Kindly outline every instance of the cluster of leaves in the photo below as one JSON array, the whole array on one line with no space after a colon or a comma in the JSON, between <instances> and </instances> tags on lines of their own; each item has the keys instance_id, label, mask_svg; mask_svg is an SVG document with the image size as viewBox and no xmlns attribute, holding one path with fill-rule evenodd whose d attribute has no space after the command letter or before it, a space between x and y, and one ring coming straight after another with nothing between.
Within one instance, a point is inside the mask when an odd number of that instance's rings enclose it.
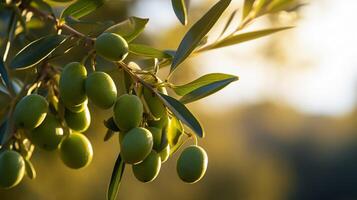
<instances>
[{"instance_id":1,"label":"cluster of leaves","mask_svg":"<svg viewBox=\"0 0 357 200\"><path fill-rule=\"evenodd\" d=\"M187 59L194 54L233 45L263 37L292 27L282 27L265 29L242 33L242 30L259 17L266 15L293 8L296 4L294 0L245 0L239 25L231 32L227 33L238 12L237 10L232 12L218 38L211 43L207 42L207 35L230 4L232 0L220 0L214 5L197 21L190 27L176 50L160 50L145 44L135 43L135 39L142 33L149 20L133 16L124 21L115 24L98 22L87 22L81 18L91 13L104 4L104 0L78 0L70 4L57 16L48 2L41 0L35 0L7 1L1 0L0 11L0 17L5 16L7 25L6 34L1 35L0 45L2 46L0 64L0 95L10 99L0 107L0 140L1 148L8 148L10 144L15 143L23 144L23 138L13 126L12 113L15 105L22 97L35 91L52 75L61 72L61 67L56 66L54 62L58 57L68 56L68 52L77 47L88 49L88 53L79 59L90 70L96 70L96 63L102 59L96 55L93 45L98 34L105 32L115 33L123 37L129 44L129 52L141 59L152 60L154 64L139 67L127 60L115 64L117 70L121 70L124 77L149 88L158 96L169 111L171 118L177 122L177 129L182 133L186 133L190 138L194 135L204 137L204 131L199 122L185 105L208 96L220 90L229 84L238 80L237 76L219 73L207 74L197 79L182 85L177 85L169 81L177 68ZM115 199L124 169L124 164L119 155L115 164L108 191L108 199ZM178 19L183 25L187 25L188 19L187 15L188 11L187 1L181 0L172 0L172 7ZM170 71L164 81L155 85L148 83L147 78L152 77L158 79L157 74L160 69L166 67L170 67ZM97 28L90 34L85 34L75 30L73 24L89 23ZM13 47L17 37L27 46L20 42L21 50L13 57L8 56ZM180 99L157 92L160 87L170 88ZM105 124L108 130L105 140L109 139L117 130L107 122ZM36 78L28 78L27 75L18 77L14 74L19 71L25 71L29 74L34 73ZM47 32L44 36L39 37L29 30L38 29ZM37 21L49 21L50 26L39 26ZM174 144L177 150L186 140L182 139ZM34 151L27 140L25 151ZM49 89L46 93L49 99L55 94ZM34 174L33 167L28 167L28 174Z\"/></svg>"}]
</instances>

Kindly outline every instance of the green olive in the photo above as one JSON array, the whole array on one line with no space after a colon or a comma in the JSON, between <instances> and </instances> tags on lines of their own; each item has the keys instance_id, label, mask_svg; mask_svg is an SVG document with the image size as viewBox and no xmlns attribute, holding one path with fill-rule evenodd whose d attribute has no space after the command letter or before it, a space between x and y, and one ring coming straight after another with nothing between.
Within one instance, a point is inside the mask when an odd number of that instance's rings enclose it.
<instances>
[{"instance_id":1,"label":"green olive","mask_svg":"<svg viewBox=\"0 0 357 200\"><path fill-rule=\"evenodd\" d=\"M83 168L89 165L92 159L93 155L93 151L92 146L89 140L84 135L79 133L73 132L67 138L63 140L60 146L60 154L61 158L65 165L73 169L76 169Z\"/></svg>"},{"instance_id":2,"label":"green olive","mask_svg":"<svg viewBox=\"0 0 357 200\"><path fill-rule=\"evenodd\" d=\"M179 158L177 162L177 172L180 178L185 182L190 183L194 183L200 180L204 175L206 171L208 162L208 158L206 153L204 149L200 147L196 146L190 146L185 149L184 149Z\"/></svg>"},{"instance_id":3,"label":"green olive","mask_svg":"<svg viewBox=\"0 0 357 200\"><path fill-rule=\"evenodd\" d=\"M89 128L91 121L91 116L88 107L86 106L84 110L82 112L76 113L72 112L68 110L65 111L65 120L68 127L78 132L84 132Z\"/></svg>"},{"instance_id":4,"label":"green olive","mask_svg":"<svg viewBox=\"0 0 357 200\"><path fill-rule=\"evenodd\" d=\"M142 120L143 110L143 105L141 101L138 96L133 95L125 94L121 96L120 96L116 102L113 109L114 113L114 120L117 125L121 131L127 131L131 129L139 126Z\"/></svg>"},{"instance_id":5,"label":"green olive","mask_svg":"<svg viewBox=\"0 0 357 200\"><path fill-rule=\"evenodd\" d=\"M160 149L162 140L162 130L155 127L148 127L147 129L150 131L153 137L153 149L158 150Z\"/></svg>"},{"instance_id":6,"label":"green olive","mask_svg":"<svg viewBox=\"0 0 357 200\"><path fill-rule=\"evenodd\" d=\"M163 163L167 161L170 155L170 146L167 144L165 148L162 149L159 153L161 159L161 163Z\"/></svg>"},{"instance_id":7,"label":"green olive","mask_svg":"<svg viewBox=\"0 0 357 200\"><path fill-rule=\"evenodd\" d=\"M94 72L88 76L85 82L85 87L88 98L96 105L101 108L106 109L110 108L115 102L117 97L117 90L114 82L111 77L107 74L103 72Z\"/></svg>"},{"instance_id":8,"label":"green olive","mask_svg":"<svg viewBox=\"0 0 357 200\"><path fill-rule=\"evenodd\" d=\"M86 68L81 64L77 62L74 62L67 64L64 68L61 75L59 84L60 96L65 105L70 108L70 107L77 106L83 103L87 98L85 91L85 81L87 74Z\"/></svg>"},{"instance_id":9,"label":"green olive","mask_svg":"<svg viewBox=\"0 0 357 200\"><path fill-rule=\"evenodd\" d=\"M160 118L164 116L166 112L166 108L158 96L147 88L144 88L143 91L143 95L146 102L149 108L152 115L156 118ZM159 91L163 93L167 93L165 88L160 88Z\"/></svg>"},{"instance_id":10,"label":"green olive","mask_svg":"<svg viewBox=\"0 0 357 200\"><path fill-rule=\"evenodd\" d=\"M130 164L134 164L138 163L142 161L148 156L152 149L153 145L153 138L151 132L144 128L134 128L129 131L130 132L125 133L125 134L120 146L121 152L122 157L125 162Z\"/></svg>"},{"instance_id":11,"label":"green olive","mask_svg":"<svg viewBox=\"0 0 357 200\"><path fill-rule=\"evenodd\" d=\"M104 33L97 37L95 44L95 49L97 53L98 54L107 59L111 61L121 61L125 59L125 58L128 54L129 49L126 40L119 35L114 33Z\"/></svg>"},{"instance_id":12,"label":"green olive","mask_svg":"<svg viewBox=\"0 0 357 200\"><path fill-rule=\"evenodd\" d=\"M78 105L70 106L67 105L66 108L70 111L75 113L79 113L83 111L87 108L88 102L88 100L85 100L84 102Z\"/></svg>"},{"instance_id":13,"label":"green olive","mask_svg":"<svg viewBox=\"0 0 357 200\"><path fill-rule=\"evenodd\" d=\"M151 153L140 163L132 166L132 169L135 176L139 181L144 182L150 182L154 180L158 175L161 167L161 160L159 154L158 155L155 151L151 151Z\"/></svg>"},{"instance_id":14,"label":"green olive","mask_svg":"<svg viewBox=\"0 0 357 200\"><path fill-rule=\"evenodd\" d=\"M19 128L24 128L30 130L37 127L42 123L46 116L48 109L48 103L45 98L39 95L35 94L31 94L22 98L17 104L14 111L14 119L15 125Z\"/></svg>"},{"instance_id":15,"label":"green olive","mask_svg":"<svg viewBox=\"0 0 357 200\"><path fill-rule=\"evenodd\" d=\"M41 148L45 150L51 151L57 149L62 140L64 135L63 133L63 129L60 123L57 118L53 115L51 114L47 114L46 118L40 126L32 130L27 132L27 134L32 143Z\"/></svg>"},{"instance_id":16,"label":"green olive","mask_svg":"<svg viewBox=\"0 0 357 200\"><path fill-rule=\"evenodd\" d=\"M24 176L25 170L25 162L23 158L20 154L15 151L10 150L6 150L0 153L0 187L6 189L12 188L20 183Z\"/></svg>"}]
</instances>

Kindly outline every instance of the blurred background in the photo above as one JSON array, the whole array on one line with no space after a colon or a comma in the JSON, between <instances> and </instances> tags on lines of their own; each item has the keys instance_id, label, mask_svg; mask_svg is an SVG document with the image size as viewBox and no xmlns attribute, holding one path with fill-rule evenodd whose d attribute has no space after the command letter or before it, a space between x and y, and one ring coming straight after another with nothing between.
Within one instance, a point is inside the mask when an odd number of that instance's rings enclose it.
<instances>
[{"instance_id":1,"label":"blurred background","mask_svg":"<svg viewBox=\"0 0 357 200\"><path fill-rule=\"evenodd\" d=\"M131 167L126 168L118 199L131 200L149 200L153 199L218 200L352 200L357 199L357 92L357 56L356 58L357 29L355 25L357 1L312 0L314 1L302 1L305 5L289 13L283 12L261 18L249 26L248 30L290 25L296 28L261 39L226 48L205 53L186 61L173 77L173 82L179 84L188 82L208 73L219 72L237 75L241 79L218 93L194 103L188 105L202 123L206 132L206 137L198 143L205 148L209 157L208 170L205 177L198 183L191 185L181 182L176 173L176 165L177 155L164 164L158 177L154 182L146 184L137 181L131 172ZM37 149L32 160L39 176L33 181L26 177L18 187L10 190L0 190L0 200L63 200L94 200L105 199L105 195L119 147L117 139L113 138L108 142L102 142L106 131L102 123L111 114L91 106L92 122L90 130L86 132L93 144L94 158L90 167L77 171L66 168L60 160L56 152L47 152ZM132 15L150 19L147 29L138 41L162 49L176 49L187 28L180 25L174 14L169 0L110 0L97 12L87 17L88 19L120 21ZM195 0L190 3L188 28L207 11L216 1L212 0ZM242 0L233 0L228 10L210 34L211 41L218 34L231 12L236 9L242 10ZM81 59L74 56L64 61L77 61ZM64 4L56 4L58 13ZM84 32L91 27L77 27ZM168 72L164 68L162 77ZM239 16L234 21L239 24Z\"/></svg>"}]
</instances>

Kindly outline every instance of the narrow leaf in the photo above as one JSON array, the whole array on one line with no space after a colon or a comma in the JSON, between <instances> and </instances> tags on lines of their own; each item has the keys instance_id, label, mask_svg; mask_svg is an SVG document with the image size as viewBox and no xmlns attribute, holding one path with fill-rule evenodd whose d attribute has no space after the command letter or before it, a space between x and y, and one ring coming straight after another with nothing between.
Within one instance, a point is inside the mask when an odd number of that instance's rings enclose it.
<instances>
[{"instance_id":1,"label":"narrow leaf","mask_svg":"<svg viewBox=\"0 0 357 200\"><path fill-rule=\"evenodd\" d=\"M277 28L267 29L256 31L245 33L238 34L223 40L219 41L213 45L212 45L211 49L214 49L224 47L241 43L252 40L260 38L277 32L293 28L294 27L283 27L281 28Z\"/></svg>"},{"instance_id":2,"label":"narrow leaf","mask_svg":"<svg viewBox=\"0 0 357 200\"><path fill-rule=\"evenodd\" d=\"M32 42L23 48L15 57L11 62L9 66L13 69L24 69L29 68L37 64L47 57L49 55L61 44L65 41L67 37L62 35L49 35L51 36L46 36Z\"/></svg>"},{"instance_id":3,"label":"narrow leaf","mask_svg":"<svg viewBox=\"0 0 357 200\"><path fill-rule=\"evenodd\" d=\"M36 174L37 174L35 169L31 161L27 159L23 159L25 160L25 169L26 173L30 179L34 179L36 178Z\"/></svg>"},{"instance_id":4,"label":"narrow leaf","mask_svg":"<svg viewBox=\"0 0 357 200\"><path fill-rule=\"evenodd\" d=\"M3 61L2 57L0 57L0 73L2 80L3 80L6 87L10 87L10 83L11 84L9 79L8 74Z\"/></svg>"},{"instance_id":5,"label":"narrow leaf","mask_svg":"<svg viewBox=\"0 0 357 200\"><path fill-rule=\"evenodd\" d=\"M121 157L120 153L119 155L114 166L114 167L111 178L107 193L107 200L115 200L117 196L119 188L122 178L123 173L125 168L125 164Z\"/></svg>"},{"instance_id":6,"label":"narrow leaf","mask_svg":"<svg viewBox=\"0 0 357 200\"><path fill-rule=\"evenodd\" d=\"M167 131L167 137L170 147L174 147L178 143L181 136L184 130L182 123L175 117L173 117L170 121L169 127L169 131Z\"/></svg>"},{"instance_id":7,"label":"narrow leaf","mask_svg":"<svg viewBox=\"0 0 357 200\"><path fill-rule=\"evenodd\" d=\"M172 4L172 6L177 17L182 24L185 25L187 24L187 8L185 4L185 0L171 0Z\"/></svg>"},{"instance_id":8,"label":"narrow leaf","mask_svg":"<svg viewBox=\"0 0 357 200\"><path fill-rule=\"evenodd\" d=\"M42 0L32 0L30 4L32 8L33 7L36 8L42 11L47 13L48 14L52 14L54 13L52 7L47 3Z\"/></svg>"},{"instance_id":9,"label":"narrow leaf","mask_svg":"<svg viewBox=\"0 0 357 200\"><path fill-rule=\"evenodd\" d=\"M267 11L273 13L273 12L277 12L285 9L289 6L296 2L296 0L272 0L272 1L267 7Z\"/></svg>"},{"instance_id":10,"label":"narrow leaf","mask_svg":"<svg viewBox=\"0 0 357 200\"><path fill-rule=\"evenodd\" d=\"M160 92L160 96L163 102L168 108L176 117L190 128L194 133L200 137L204 137L204 132L199 122L191 112L179 101L174 98L161 93Z\"/></svg>"},{"instance_id":11,"label":"narrow leaf","mask_svg":"<svg viewBox=\"0 0 357 200\"><path fill-rule=\"evenodd\" d=\"M173 91L174 89L175 93L181 96L183 96L187 94L204 86L214 83L227 80L238 80L238 77L233 75L218 73L211 73L213 74L208 74L201 77L187 84L179 86L174 86Z\"/></svg>"},{"instance_id":12,"label":"narrow leaf","mask_svg":"<svg viewBox=\"0 0 357 200\"><path fill-rule=\"evenodd\" d=\"M232 12L225 25L224 28L223 28L221 33L219 37L221 37L226 31L232 22L238 10L234 10L236 11Z\"/></svg>"},{"instance_id":13,"label":"narrow leaf","mask_svg":"<svg viewBox=\"0 0 357 200\"><path fill-rule=\"evenodd\" d=\"M104 4L104 0L79 0L75 2L67 7L62 13L60 18L63 19L64 19L69 16L78 19L89 14L94 11L98 8Z\"/></svg>"},{"instance_id":14,"label":"narrow leaf","mask_svg":"<svg viewBox=\"0 0 357 200\"><path fill-rule=\"evenodd\" d=\"M167 58L172 58L171 55L168 54L163 51L156 49L146 45L140 44L129 44L129 51L134 54L141 56L153 58L162 58L160 59Z\"/></svg>"},{"instance_id":15,"label":"narrow leaf","mask_svg":"<svg viewBox=\"0 0 357 200\"><path fill-rule=\"evenodd\" d=\"M181 102L185 104L201 99L210 95L222 89L232 82L238 80L238 78L236 77L232 77L234 78L231 78L215 82L205 85L197 89L196 89L182 97L180 100Z\"/></svg>"},{"instance_id":16,"label":"narrow leaf","mask_svg":"<svg viewBox=\"0 0 357 200\"><path fill-rule=\"evenodd\" d=\"M255 0L245 0L244 3L243 10L243 14L242 18L244 19L248 16L251 11L253 7L253 5Z\"/></svg>"},{"instance_id":17,"label":"narrow leaf","mask_svg":"<svg viewBox=\"0 0 357 200\"><path fill-rule=\"evenodd\" d=\"M105 32L109 32L119 34L129 42L130 42L140 35L141 32L143 31L147 24L149 20L149 19L142 18L136 17L130 17L130 18L124 21L112 26L108 28Z\"/></svg>"},{"instance_id":18,"label":"narrow leaf","mask_svg":"<svg viewBox=\"0 0 357 200\"><path fill-rule=\"evenodd\" d=\"M194 24L186 34L180 44L178 48L172 63L170 73L172 73L193 51L204 37L211 29L228 6L232 0L221 0L213 6L203 17Z\"/></svg>"}]
</instances>

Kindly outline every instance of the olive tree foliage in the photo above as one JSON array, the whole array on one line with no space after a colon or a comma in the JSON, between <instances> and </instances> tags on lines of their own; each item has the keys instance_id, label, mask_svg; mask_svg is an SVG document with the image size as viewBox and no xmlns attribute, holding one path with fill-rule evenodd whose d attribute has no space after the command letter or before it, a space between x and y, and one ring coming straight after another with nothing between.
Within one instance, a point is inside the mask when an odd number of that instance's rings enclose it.
<instances>
[{"instance_id":1,"label":"olive tree foliage","mask_svg":"<svg viewBox=\"0 0 357 200\"><path fill-rule=\"evenodd\" d=\"M145 29L149 19L132 16L125 20L112 24L96 21L83 20L84 16L93 12L107 2L103 0L57 0L57 2L66 2L65 6L59 15L54 12L51 1L43 0L0 0L0 15L5 32L0 35L1 50L0 55L0 138L1 152L14 151L21 155L26 173L30 178L35 178L36 172L30 160L32 153L38 146L22 127L17 125L17 109L20 114L27 109L35 109L38 104L30 106L32 104L19 105L25 97L38 98L38 102L42 102L42 96L48 104L48 112L56 121L51 126L63 128L63 137L77 139L83 136L70 133L77 128L66 121L66 105L61 96L60 85L62 80L63 66L58 66L54 60L71 55L71 51L76 48L83 48L87 50L85 55L77 58L77 64L83 66L83 70L88 71L89 76L97 71L97 63L104 62L114 70L118 70L121 75L121 80L114 80L128 94L135 94L143 103L143 119L138 121L142 127L146 127L149 121L160 120L150 108L150 98L157 99L164 109L170 124L159 142L169 144L169 156L173 155L187 140L194 139L196 146L199 138L204 138L204 131L199 122L185 105L213 94L233 82L239 80L237 76L219 73L206 74L195 80L188 80L186 84L178 85L171 81L171 77L184 61L195 55L260 38L280 31L292 28L291 26L270 28L248 32L243 30L258 18L265 15L293 9L299 5L293 0L245 0L242 6L231 13L220 35L208 43L208 33L230 5L231 0L217 0L206 13L189 28L176 49L163 50L144 44L135 41ZM112 34L120 37L130 56L125 59L107 59L99 51L100 45L107 45L106 54L116 53L111 44L97 44L98 39L105 34ZM118 158L115 163L107 194L107 200L116 198L126 164L119 152ZM172 9L183 26L187 25L189 9L186 0L172 0ZM111 118L103 122L108 130L103 141L106 141L123 131L117 125L115 119ZM78 31L73 24L88 23L94 27L90 34ZM169 73L162 81L156 76L162 68L169 68ZM9 56L14 44L22 47L16 54ZM40 37L33 33L32 29L40 29L47 34ZM61 146L68 148L60 151L70 151L72 142L68 141ZM85 149L88 141L85 139L77 144ZM149 61L140 66L134 62L143 60ZM169 96L165 90L175 93L175 97ZM46 26L38 26L38 21L45 22ZM78 127L79 132L86 131L85 127ZM35 78L29 78L31 73L35 73ZM82 163L70 163L79 167ZM140 167L132 167L136 170L140 173ZM239 20L238 26L231 23ZM71 109L80 109L77 104ZM191 152L201 152L201 148L193 151ZM63 161L71 158L64 156ZM84 158L83 162L87 162L89 158ZM185 169L178 167L178 172ZM68 116L73 118L77 120L76 116ZM100 81L94 84L101 85ZM97 79L92 78L92 83ZM145 90L149 95L145 96ZM92 100L88 91L88 97ZM12 181L17 184L18 180ZM190 158L186 156L183 160Z\"/></svg>"}]
</instances>

